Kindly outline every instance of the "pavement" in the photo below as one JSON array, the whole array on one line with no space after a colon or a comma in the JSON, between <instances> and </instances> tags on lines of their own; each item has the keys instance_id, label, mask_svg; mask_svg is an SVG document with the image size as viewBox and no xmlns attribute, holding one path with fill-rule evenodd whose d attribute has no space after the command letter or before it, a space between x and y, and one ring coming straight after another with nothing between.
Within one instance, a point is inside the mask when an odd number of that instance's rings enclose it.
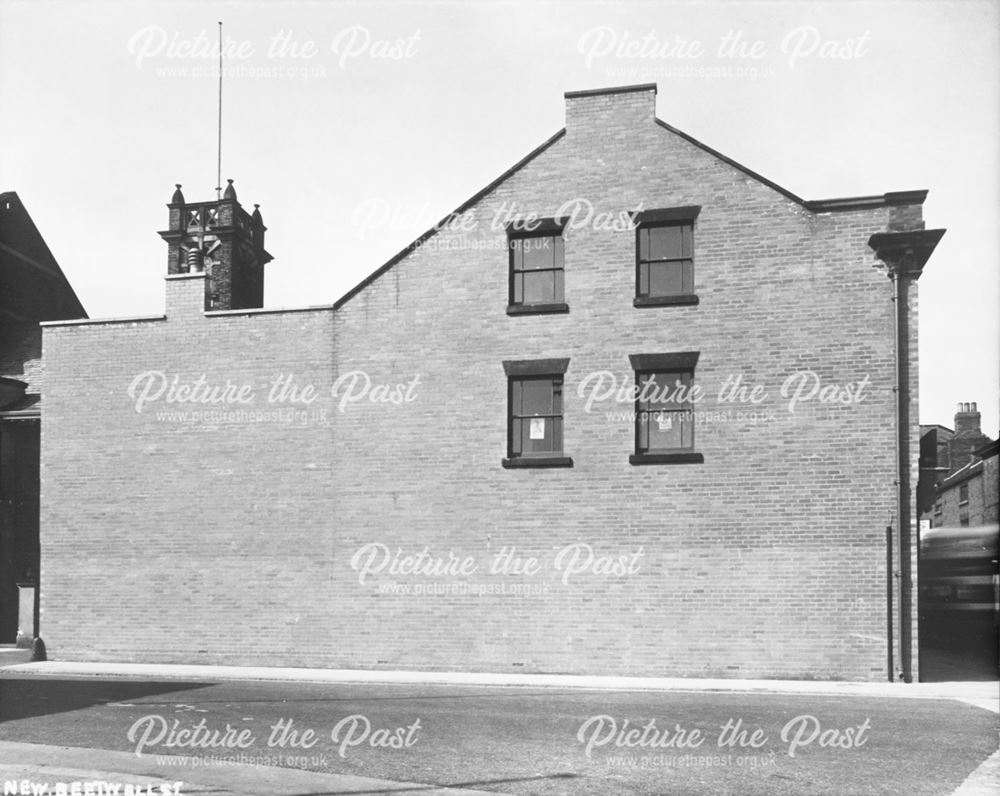
<instances>
[{"instance_id":1,"label":"pavement","mask_svg":"<svg viewBox=\"0 0 1000 796\"><path fill-rule=\"evenodd\" d=\"M993 754L982 764L953 792L950 796L995 796L1000 790L1000 751Z\"/></svg>"},{"instance_id":2,"label":"pavement","mask_svg":"<svg viewBox=\"0 0 1000 796\"><path fill-rule=\"evenodd\" d=\"M261 681L334 684L341 683L396 683L401 684L613 690L763 693L921 699L953 699L1000 714L1000 686L997 681L941 682L926 683L676 678L543 674L363 670L124 663L104 663L47 661L0 666L5 673L58 677L110 677L164 680Z\"/></svg>"},{"instance_id":3,"label":"pavement","mask_svg":"<svg viewBox=\"0 0 1000 796\"><path fill-rule=\"evenodd\" d=\"M174 778L164 777L162 766L154 766L150 757L138 757L133 753L49 745L2 742L0 746L0 760L24 762L0 762L0 792L7 793L4 784L10 782L31 783L24 793L56 794L61 783L67 794L73 793L73 783L80 783L79 793L89 796L105 796L119 786L119 796L130 786L135 794L198 794L202 796L319 796L329 794L419 794L423 796L487 796L487 792L454 787L443 788L415 783L401 782L344 774L326 774L296 769L252 764L201 767L196 772L185 768Z\"/></svg>"},{"instance_id":4,"label":"pavement","mask_svg":"<svg viewBox=\"0 0 1000 796\"><path fill-rule=\"evenodd\" d=\"M952 700L1000 714L1000 690L997 682L890 683L668 678L398 671L339 670L187 665L38 662L0 666L4 679L62 680L84 678L170 682L244 682L439 686L600 691L759 694L885 699ZM130 752L3 740L0 744L0 794L13 782L12 792L60 793L99 794L113 793L150 794L184 793L301 796L327 794L454 794L470 796L496 791L476 790L477 782L450 781L447 787L408 781L305 770L247 761L179 770L176 780L149 756L140 757ZM952 796L985 796L1000 793L1000 751L986 759L955 792Z\"/></svg>"}]
</instances>

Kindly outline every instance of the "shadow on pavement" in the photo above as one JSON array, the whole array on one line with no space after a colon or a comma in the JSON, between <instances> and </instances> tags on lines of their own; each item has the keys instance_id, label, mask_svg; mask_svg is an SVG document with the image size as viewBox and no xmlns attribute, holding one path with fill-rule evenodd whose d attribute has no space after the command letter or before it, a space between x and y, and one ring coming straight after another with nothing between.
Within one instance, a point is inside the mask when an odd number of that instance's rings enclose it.
<instances>
[{"instance_id":1,"label":"shadow on pavement","mask_svg":"<svg viewBox=\"0 0 1000 796\"><path fill-rule=\"evenodd\" d=\"M996 681L1000 675L1000 647L996 628L990 626L978 627L953 623L944 626L924 621L921 627L920 652L920 681L926 682L969 681Z\"/></svg>"},{"instance_id":2,"label":"shadow on pavement","mask_svg":"<svg viewBox=\"0 0 1000 796\"><path fill-rule=\"evenodd\" d=\"M394 787L390 789L346 791L342 790L320 793L313 791L293 796L373 796L380 794L418 793L451 789L466 789L487 786L495 786L518 783L541 782L561 779L565 780L579 778L579 775L571 773L560 773L549 775L537 775L529 777L496 779L460 782L435 785L416 785L412 787Z\"/></svg>"},{"instance_id":3,"label":"shadow on pavement","mask_svg":"<svg viewBox=\"0 0 1000 796\"><path fill-rule=\"evenodd\" d=\"M0 679L0 723L16 720L73 711L113 702L128 702L136 699L178 691L188 691L215 685L211 683L168 681L102 681L69 679L63 680L46 677L37 679L17 677Z\"/></svg>"}]
</instances>

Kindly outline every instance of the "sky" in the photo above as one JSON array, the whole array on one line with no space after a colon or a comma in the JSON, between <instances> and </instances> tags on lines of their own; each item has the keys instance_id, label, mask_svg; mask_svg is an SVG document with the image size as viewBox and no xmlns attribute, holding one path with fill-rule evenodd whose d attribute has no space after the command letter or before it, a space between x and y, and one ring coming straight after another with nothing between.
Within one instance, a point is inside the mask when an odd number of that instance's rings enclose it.
<instances>
[{"instance_id":1,"label":"sky","mask_svg":"<svg viewBox=\"0 0 1000 796\"><path fill-rule=\"evenodd\" d=\"M222 178L231 178L245 208L260 203L273 262L266 268L266 307L331 304L374 269L564 126L564 91L656 82L657 116L807 200L928 188L924 217L928 227L948 229L919 282L921 422L952 426L957 402L978 401L986 434L998 436L1000 263L1000 90L1000 3L928 0L849 2L357 2L63 2L0 0L0 189L17 191L91 317L157 314L163 310L166 245L155 232L167 227L166 205L179 182L188 201L214 199L217 163L217 22L224 21Z\"/></svg>"}]
</instances>

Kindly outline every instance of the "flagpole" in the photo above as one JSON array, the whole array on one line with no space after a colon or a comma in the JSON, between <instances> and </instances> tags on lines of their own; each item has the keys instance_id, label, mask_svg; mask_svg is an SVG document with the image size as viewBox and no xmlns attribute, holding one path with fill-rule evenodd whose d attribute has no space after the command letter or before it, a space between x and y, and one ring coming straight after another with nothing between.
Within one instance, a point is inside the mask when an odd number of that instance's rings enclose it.
<instances>
[{"instance_id":1,"label":"flagpole","mask_svg":"<svg viewBox=\"0 0 1000 796\"><path fill-rule=\"evenodd\" d=\"M222 45L222 21L219 21L219 72L218 95L218 127L217 150L217 200L221 200L221 152L222 130L222 54L223 50Z\"/></svg>"}]
</instances>

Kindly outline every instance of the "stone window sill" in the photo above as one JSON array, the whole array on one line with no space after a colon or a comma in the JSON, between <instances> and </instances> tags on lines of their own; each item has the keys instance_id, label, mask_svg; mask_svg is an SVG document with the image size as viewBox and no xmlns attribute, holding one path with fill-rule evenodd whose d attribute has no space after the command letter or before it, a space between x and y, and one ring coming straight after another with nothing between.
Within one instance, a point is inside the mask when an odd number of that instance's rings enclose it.
<instances>
[{"instance_id":1,"label":"stone window sill","mask_svg":"<svg viewBox=\"0 0 1000 796\"><path fill-rule=\"evenodd\" d=\"M682 295L658 296L646 296L634 297L633 304L636 308L652 307L677 306L695 306L699 304L699 297L695 294L680 294Z\"/></svg>"},{"instance_id":2,"label":"stone window sill","mask_svg":"<svg viewBox=\"0 0 1000 796\"><path fill-rule=\"evenodd\" d=\"M694 452L676 452L674 453L654 453L634 454L629 456L629 462L633 465L683 464L700 464L704 462L703 454Z\"/></svg>"},{"instance_id":3,"label":"stone window sill","mask_svg":"<svg viewBox=\"0 0 1000 796\"><path fill-rule=\"evenodd\" d=\"M506 469L533 468L544 468L573 467L573 461L571 457L563 456L534 456L530 457L524 457L506 458L502 459L502 466Z\"/></svg>"},{"instance_id":4,"label":"stone window sill","mask_svg":"<svg viewBox=\"0 0 1000 796\"><path fill-rule=\"evenodd\" d=\"M513 316L543 314L560 314L569 312L569 306L565 303L545 303L543 304L512 304L507 306L506 311L509 316Z\"/></svg>"}]
</instances>

